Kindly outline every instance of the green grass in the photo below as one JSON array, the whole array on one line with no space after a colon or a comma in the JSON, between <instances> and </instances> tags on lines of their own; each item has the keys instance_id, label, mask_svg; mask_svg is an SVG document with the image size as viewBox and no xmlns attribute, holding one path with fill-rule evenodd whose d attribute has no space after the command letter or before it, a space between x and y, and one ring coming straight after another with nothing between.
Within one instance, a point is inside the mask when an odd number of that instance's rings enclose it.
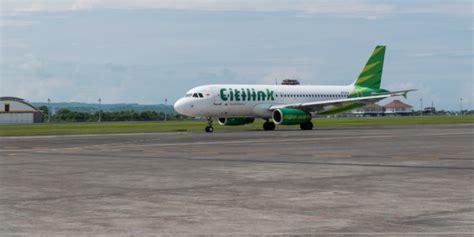
<instances>
[{"instance_id":1,"label":"green grass","mask_svg":"<svg viewBox=\"0 0 474 237\"><path fill-rule=\"evenodd\" d=\"M203 132L206 125L206 121L170 121L168 122L122 122L100 123L66 123L7 125L0 125L0 136L18 136L41 135L89 134L122 133L170 132L177 131L194 131ZM424 117L390 117L368 118L313 118L314 128L321 127L358 126L389 125L406 124L431 124L454 123L474 123L474 116L429 116ZM251 130L262 130L262 120L257 120L255 123L242 126L219 126L215 121L215 132ZM286 129L299 129L298 125L294 126L277 126L277 130Z\"/></svg>"}]
</instances>

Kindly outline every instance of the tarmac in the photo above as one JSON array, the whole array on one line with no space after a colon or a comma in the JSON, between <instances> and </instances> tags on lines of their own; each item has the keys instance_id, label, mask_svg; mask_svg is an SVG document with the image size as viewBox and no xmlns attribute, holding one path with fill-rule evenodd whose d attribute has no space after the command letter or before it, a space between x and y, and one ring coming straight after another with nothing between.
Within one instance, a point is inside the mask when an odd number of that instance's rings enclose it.
<instances>
[{"instance_id":1,"label":"tarmac","mask_svg":"<svg viewBox=\"0 0 474 237\"><path fill-rule=\"evenodd\" d=\"M119 235L182 235L195 234L216 235L311 234L394 234L398 235L419 234L454 234L471 236L474 232L474 164L474 124L446 124L442 125L412 125L361 127L317 128L311 131L290 130L278 131L246 131L210 134L181 132L171 133L13 137L0 137L0 235Z\"/></svg>"}]
</instances>

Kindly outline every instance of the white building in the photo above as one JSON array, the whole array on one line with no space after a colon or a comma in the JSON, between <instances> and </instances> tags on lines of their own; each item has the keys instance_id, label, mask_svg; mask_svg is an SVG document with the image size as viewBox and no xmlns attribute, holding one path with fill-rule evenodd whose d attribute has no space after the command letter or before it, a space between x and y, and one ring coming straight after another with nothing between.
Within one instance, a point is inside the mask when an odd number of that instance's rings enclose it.
<instances>
[{"instance_id":1,"label":"white building","mask_svg":"<svg viewBox=\"0 0 474 237\"><path fill-rule=\"evenodd\" d=\"M23 99L15 97L0 97L0 124L26 123L34 123L43 122L43 115L41 111L40 111L32 105L27 102Z\"/></svg>"},{"instance_id":2,"label":"white building","mask_svg":"<svg viewBox=\"0 0 474 237\"><path fill-rule=\"evenodd\" d=\"M361 117L370 116L382 116L384 113L384 108L381 106L377 104L369 104L351 111L353 112L352 113L357 116L363 116Z\"/></svg>"}]
</instances>

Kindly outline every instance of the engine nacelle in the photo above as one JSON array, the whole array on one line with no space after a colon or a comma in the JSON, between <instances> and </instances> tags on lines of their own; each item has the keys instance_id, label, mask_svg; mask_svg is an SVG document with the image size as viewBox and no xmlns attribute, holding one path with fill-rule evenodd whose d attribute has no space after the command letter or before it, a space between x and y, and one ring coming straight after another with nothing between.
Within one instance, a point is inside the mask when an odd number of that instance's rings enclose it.
<instances>
[{"instance_id":1,"label":"engine nacelle","mask_svg":"<svg viewBox=\"0 0 474 237\"><path fill-rule=\"evenodd\" d=\"M244 125L249 123L253 123L255 119L253 118L218 118L218 123L223 126L233 126Z\"/></svg>"},{"instance_id":2,"label":"engine nacelle","mask_svg":"<svg viewBox=\"0 0 474 237\"><path fill-rule=\"evenodd\" d=\"M307 122L311 120L311 115L308 113L302 110L290 108L280 108L282 109L277 109L273 111L272 116L273 121L277 124L280 125L293 125L302 124Z\"/></svg>"}]
</instances>

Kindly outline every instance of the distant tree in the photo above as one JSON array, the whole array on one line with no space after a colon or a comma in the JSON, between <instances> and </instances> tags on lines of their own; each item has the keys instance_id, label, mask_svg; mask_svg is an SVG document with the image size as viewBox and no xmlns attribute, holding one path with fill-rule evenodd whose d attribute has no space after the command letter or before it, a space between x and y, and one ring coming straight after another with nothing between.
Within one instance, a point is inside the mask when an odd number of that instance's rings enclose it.
<instances>
[{"instance_id":1,"label":"distant tree","mask_svg":"<svg viewBox=\"0 0 474 237\"><path fill-rule=\"evenodd\" d=\"M45 117L46 119L49 114L49 108L46 106L40 106L38 109L42 112Z\"/></svg>"},{"instance_id":2,"label":"distant tree","mask_svg":"<svg viewBox=\"0 0 474 237\"><path fill-rule=\"evenodd\" d=\"M121 111L103 111L101 115L102 121L160 121L164 120L165 116L164 112L159 112L151 110L138 112L133 110L125 110ZM54 116L51 116L51 120L55 121L64 122L94 122L98 121L99 115L98 111L94 112L90 112L72 111L68 109L63 108L58 110ZM167 114L166 116L168 120L179 120L183 118L183 117L177 114L173 113L171 114Z\"/></svg>"}]
</instances>

